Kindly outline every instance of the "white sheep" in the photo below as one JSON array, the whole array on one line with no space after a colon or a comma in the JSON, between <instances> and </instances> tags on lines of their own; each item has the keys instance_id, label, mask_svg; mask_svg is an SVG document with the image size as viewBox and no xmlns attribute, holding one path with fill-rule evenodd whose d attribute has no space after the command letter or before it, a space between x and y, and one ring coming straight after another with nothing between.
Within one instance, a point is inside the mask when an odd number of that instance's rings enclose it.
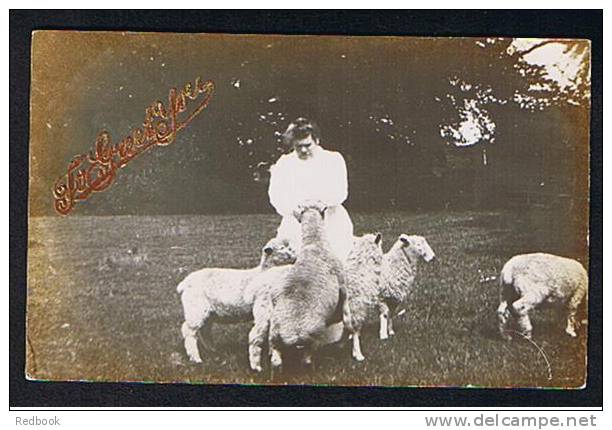
<instances>
[{"instance_id":1,"label":"white sheep","mask_svg":"<svg viewBox=\"0 0 612 430\"><path fill-rule=\"evenodd\" d=\"M295 253L286 241L275 239L270 240L262 249L262 254L260 263L257 267L249 269L214 268L205 268L189 274L177 287L177 291L181 296L185 320L181 328L185 349L191 361L198 363L202 362L197 345L197 333L202 327L210 328L210 322L235 322L251 320L253 303L259 284L251 282L256 276L274 267L289 264L295 262Z\"/></svg>"},{"instance_id":2,"label":"white sheep","mask_svg":"<svg viewBox=\"0 0 612 430\"><path fill-rule=\"evenodd\" d=\"M392 321L392 317L396 312L399 305L405 301L413 286L417 273L419 261L431 262L435 258L435 254L425 238L421 236L401 234L393 245L383 258L380 287L381 291L381 298L384 304L381 308L379 334L379 338L384 340L395 334Z\"/></svg>"},{"instance_id":3,"label":"white sheep","mask_svg":"<svg viewBox=\"0 0 612 430\"><path fill-rule=\"evenodd\" d=\"M511 317L515 319L522 335L529 339L532 335L532 326L529 316L530 311L543 303L563 304L567 312L567 321L565 332L572 337L576 337L576 315L578 307L587 294L588 278L585 268L575 260L545 253L534 253L514 256L503 266L500 275L500 304L497 310L500 334L506 341L511 339L507 326Z\"/></svg>"},{"instance_id":4,"label":"white sheep","mask_svg":"<svg viewBox=\"0 0 612 430\"><path fill-rule=\"evenodd\" d=\"M382 313L380 293L380 280L383 257L380 232L376 234L368 234L354 239L353 247L348 256L346 267L346 279L351 317L352 335L352 355L355 360L362 362L365 358L362 353L360 343L360 334L362 327L373 319L377 318ZM327 339L331 341L335 339Z\"/></svg>"},{"instance_id":5,"label":"white sheep","mask_svg":"<svg viewBox=\"0 0 612 430\"><path fill-rule=\"evenodd\" d=\"M278 369L282 364L282 351L291 348L302 349L302 364L312 364L312 352L324 342L328 327L341 320L351 332L351 323L343 265L332 251L325 235L323 220L325 208L321 203L311 202L300 207L296 212L296 217L301 224L302 238L302 247L295 263L279 281L272 284L270 288L271 307L269 333L270 356L272 369Z\"/></svg>"},{"instance_id":6,"label":"white sheep","mask_svg":"<svg viewBox=\"0 0 612 430\"><path fill-rule=\"evenodd\" d=\"M270 289L272 285L285 282L285 278L292 266L286 265L271 268L266 271L261 273L253 279L253 287L256 291L255 298L253 305L253 318L254 324L248 335L249 343L248 349L250 366L253 371L262 372L262 364L261 359L264 346L267 345L269 335L270 317L272 310L272 304L270 294Z\"/></svg>"},{"instance_id":7,"label":"white sheep","mask_svg":"<svg viewBox=\"0 0 612 430\"><path fill-rule=\"evenodd\" d=\"M386 254L382 254L380 234L367 234L360 238L356 237L346 265L346 280L351 324L347 328L353 343L352 357L359 361L365 360L360 345L359 329L378 316L380 323L379 338L385 339L394 334L392 324L391 315L406 298L414 284L419 260L423 259L428 262L435 258L435 254L423 236L400 235L397 241ZM269 287L276 283L283 282L281 278L286 276L289 266L274 268L257 277L257 282L265 283L268 287L259 287L253 310L255 323L249 335L249 354L251 369L261 371L261 354L269 328L269 320L271 309ZM341 341L346 326L340 322L327 327L318 337L319 344L329 344Z\"/></svg>"},{"instance_id":8,"label":"white sheep","mask_svg":"<svg viewBox=\"0 0 612 430\"><path fill-rule=\"evenodd\" d=\"M380 290L379 281L383 256L381 245L381 234L377 233L354 238L353 246L348 257L346 267L346 285L349 298L349 306L351 314L351 325L354 331L352 335L353 347L353 357L360 362L364 359L360 346L360 329L373 318L377 318L381 310ZM284 282L281 278L287 275L289 267L285 266L270 270L258 276L255 282L265 283L269 288L260 287L254 305L254 319L255 323L249 334L249 356L252 369L258 372L262 370L261 363L261 353L268 333L271 308L269 287L275 283ZM324 332L319 335L318 339L321 344L328 344L340 341L344 332L344 324L340 322L326 327Z\"/></svg>"},{"instance_id":9,"label":"white sheep","mask_svg":"<svg viewBox=\"0 0 612 430\"><path fill-rule=\"evenodd\" d=\"M354 238L353 247L347 260L346 273L347 290L351 298L350 305L351 313L358 312L352 319L352 323L362 327L373 312L378 318L380 301L378 296L380 269L383 254L381 246L381 234L369 234L362 237ZM253 281L260 284L253 307L253 314L254 324L249 334L249 358L251 369L258 372L262 372L261 357L263 348L268 338L271 309L270 286L284 282L291 266L282 266L273 268L257 276ZM326 328L319 338L321 344L329 344L339 342L344 334L344 325L341 321ZM354 355L362 358L358 333L352 338L356 349Z\"/></svg>"}]
</instances>

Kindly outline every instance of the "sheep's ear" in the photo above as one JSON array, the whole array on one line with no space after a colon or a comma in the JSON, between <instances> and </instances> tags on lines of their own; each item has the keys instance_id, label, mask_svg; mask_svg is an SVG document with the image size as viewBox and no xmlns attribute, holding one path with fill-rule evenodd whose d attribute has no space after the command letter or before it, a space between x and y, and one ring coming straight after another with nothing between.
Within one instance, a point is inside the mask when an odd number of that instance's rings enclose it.
<instances>
[{"instance_id":1,"label":"sheep's ear","mask_svg":"<svg viewBox=\"0 0 612 430\"><path fill-rule=\"evenodd\" d=\"M400 239L403 243L406 246L410 245L410 242L408 238L404 236L401 236Z\"/></svg>"},{"instance_id":2,"label":"sheep's ear","mask_svg":"<svg viewBox=\"0 0 612 430\"><path fill-rule=\"evenodd\" d=\"M269 246L265 246L263 250L264 254L269 256L270 255L274 252L273 248Z\"/></svg>"},{"instance_id":3,"label":"sheep's ear","mask_svg":"<svg viewBox=\"0 0 612 430\"><path fill-rule=\"evenodd\" d=\"M382 234L379 232L376 233L375 241L374 241L376 245L380 244L382 240Z\"/></svg>"}]
</instances>

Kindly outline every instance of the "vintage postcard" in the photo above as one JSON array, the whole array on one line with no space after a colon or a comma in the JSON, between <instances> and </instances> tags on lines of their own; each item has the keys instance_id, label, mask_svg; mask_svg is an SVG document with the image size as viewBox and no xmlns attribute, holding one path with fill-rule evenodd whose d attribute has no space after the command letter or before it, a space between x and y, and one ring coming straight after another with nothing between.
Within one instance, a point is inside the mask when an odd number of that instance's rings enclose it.
<instances>
[{"instance_id":1,"label":"vintage postcard","mask_svg":"<svg viewBox=\"0 0 612 430\"><path fill-rule=\"evenodd\" d=\"M318 384L343 386L444 387L543 387L577 389L587 385L589 157L591 45L588 40L568 39L293 36L72 31L35 31L32 40L26 377L42 381L128 381L211 384Z\"/></svg>"}]
</instances>

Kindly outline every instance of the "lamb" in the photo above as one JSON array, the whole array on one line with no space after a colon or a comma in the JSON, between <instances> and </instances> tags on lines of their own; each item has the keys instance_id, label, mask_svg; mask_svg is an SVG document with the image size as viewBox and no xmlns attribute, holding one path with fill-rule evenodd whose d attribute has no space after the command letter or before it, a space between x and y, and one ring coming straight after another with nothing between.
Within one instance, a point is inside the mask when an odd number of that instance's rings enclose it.
<instances>
[{"instance_id":1,"label":"lamb","mask_svg":"<svg viewBox=\"0 0 612 430\"><path fill-rule=\"evenodd\" d=\"M177 291L181 296L185 320L181 328L185 349L190 360L197 363L202 362L197 345L197 332L204 327L210 328L209 322L230 322L249 321L252 316L252 307L259 284L252 282L257 276L275 267L293 263L295 259L295 253L287 241L273 238L262 249L262 254L260 263L257 267L249 269L207 268L199 270L188 275L177 287Z\"/></svg>"},{"instance_id":2,"label":"lamb","mask_svg":"<svg viewBox=\"0 0 612 430\"><path fill-rule=\"evenodd\" d=\"M576 260L544 253L516 255L506 262L500 273L500 304L497 311L500 335L506 340L512 340L507 328L509 320L514 318L522 335L528 339L532 338L532 326L529 316L530 311L543 303L554 303L563 305L567 312L567 316L565 332L572 337L576 337L576 314L579 306L587 294L588 278L585 268Z\"/></svg>"},{"instance_id":3,"label":"lamb","mask_svg":"<svg viewBox=\"0 0 612 430\"><path fill-rule=\"evenodd\" d=\"M323 220L326 207L318 202L309 202L296 209L295 216L301 224L302 236L302 247L295 263L279 281L272 284L269 291L271 306L269 333L270 358L273 371L281 368L283 351L291 348L302 349L302 363L308 365L312 364L312 354L324 341L328 327L337 322L343 321L346 328L351 331L351 321L343 265L331 250L325 234Z\"/></svg>"},{"instance_id":4,"label":"lamb","mask_svg":"<svg viewBox=\"0 0 612 430\"><path fill-rule=\"evenodd\" d=\"M398 239L383 258L381 278L381 297L382 303L380 316L379 339L385 340L394 335L392 316L396 314L398 306L405 301L412 288L417 274L418 264L421 259L429 263L435 258L435 254L425 238L421 236L401 234Z\"/></svg>"}]
</instances>

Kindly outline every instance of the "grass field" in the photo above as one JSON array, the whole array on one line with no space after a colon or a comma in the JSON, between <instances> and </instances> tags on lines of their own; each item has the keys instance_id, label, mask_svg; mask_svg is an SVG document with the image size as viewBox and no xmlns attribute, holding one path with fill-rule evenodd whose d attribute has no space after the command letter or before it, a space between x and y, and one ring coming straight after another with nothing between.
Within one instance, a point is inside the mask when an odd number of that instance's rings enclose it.
<instances>
[{"instance_id":1,"label":"grass field","mask_svg":"<svg viewBox=\"0 0 612 430\"><path fill-rule=\"evenodd\" d=\"M273 236L279 218L270 215L186 216L47 217L30 220L28 307L28 366L30 378L51 380L136 381L255 384L270 383L268 374L256 375L248 370L247 335L251 324L217 325L212 330L214 339L205 339L208 346L200 346L204 363L199 365L189 363L184 353L180 332L182 309L175 287L188 272L205 266L248 267L258 264L260 246ZM516 253L535 251L562 251L524 231L518 231L512 215L499 213L443 212L423 214L391 213L353 215L356 234L381 230L386 251L401 232L425 235L437 255L437 263L424 266L404 314L396 320L396 336L388 341L378 341L375 326L367 328L361 343L367 361L358 364L350 359L350 348L326 348L317 356L316 371L287 377L286 382L339 385L580 387L585 383L586 340L584 327L578 340L565 337L562 323L549 308L533 315L535 341L542 351L521 337L508 344L497 336L495 311L498 304L498 290L496 282L481 282L481 273L494 276L507 258ZM127 252L137 246L136 254Z\"/></svg>"}]
</instances>

